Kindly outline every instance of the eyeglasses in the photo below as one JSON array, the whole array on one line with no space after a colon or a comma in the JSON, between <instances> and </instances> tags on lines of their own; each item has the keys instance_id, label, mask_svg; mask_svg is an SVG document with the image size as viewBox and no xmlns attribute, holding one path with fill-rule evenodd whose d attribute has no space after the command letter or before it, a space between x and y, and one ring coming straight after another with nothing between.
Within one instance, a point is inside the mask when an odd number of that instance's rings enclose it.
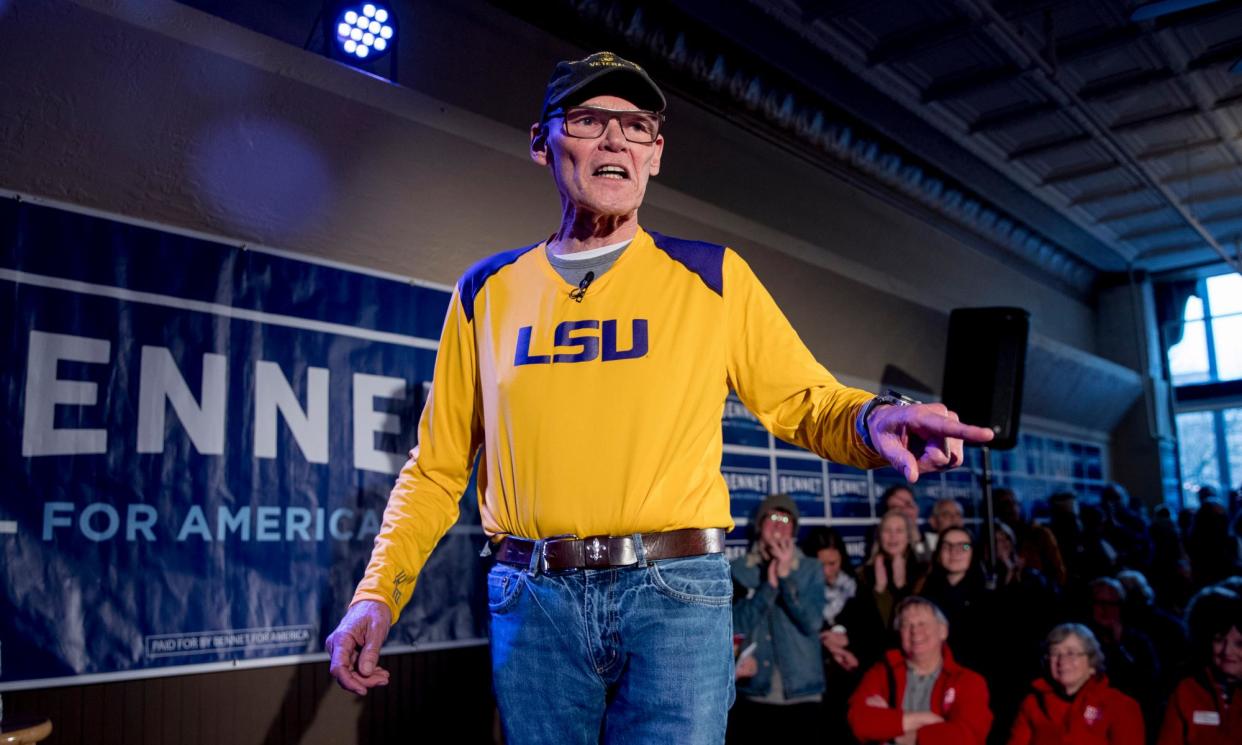
<instances>
[{"instance_id":1,"label":"eyeglasses","mask_svg":"<svg viewBox=\"0 0 1242 745\"><path fill-rule=\"evenodd\" d=\"M548 119L558 116L562 117L562 131L568 136L581 139L594 139L603 135L610 121L617 120L624 138L628 141L637 144L653 144L658 137L660 126L664 119L663 114L643 110L621 111L596 107L583 106L562 110L555 110L549 114Z\"/></svg>"},{"instance_id":2,"label":"eyeglasses","mask_svg":"<svg viewBox=\"0 0 1242 745\"><path fill-rule=\"evenodd\" d=\"M766 520L783 524L790 524L792 521L792 517L787 514L779 512L773 512L768 514Z\"/></svg>"},{"instance_id":3,"label":"eyeglasses","mask_svg":"<svg viewBox=\"0 0 1242 745\"><path fill-rule=\"evenodd\" d=\"M951 552L964 553L968 553L972 551L972 544L969 542L950 542L946 541L944 545L947 550Z\"/></svg>"},{"instance_id":4,"label":"eyeglasses","mask_svg":"<svg viewBox=\"0 0 1242 745\"><path fill-rule=\"evenodd\" d=\"M1069 661L1074 661L1087 656L1087 652L1077 651L1063 651L1059 652L1051 652L1046 655L1046 658L1050 661L1055 662L1063 659Z\"/></svg>"}]
</instances>

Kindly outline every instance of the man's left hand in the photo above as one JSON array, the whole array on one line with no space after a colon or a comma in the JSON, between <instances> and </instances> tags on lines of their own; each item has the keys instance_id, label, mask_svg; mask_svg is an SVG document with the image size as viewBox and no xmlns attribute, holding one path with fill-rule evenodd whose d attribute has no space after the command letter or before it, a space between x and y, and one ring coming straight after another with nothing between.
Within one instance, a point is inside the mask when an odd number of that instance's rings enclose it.
<instances>
[{"instance_id":1,"label":"man's left hand","mask_svg":"<svg viewBox=\"0 0 1242 745\"><path fill-rule=\"evenodd\" d=\"M880 406L870 413L867 423L876 451L911 483L916 482L920 474L940 471L959 466L963 461L963 441L985 443L993 439L994 433L989 429L961 423L957 415L942 404L933 403L904 406ZM911 441L917 439L925 443L921 455L911 451Z\"/></svg>"}]
</instances>

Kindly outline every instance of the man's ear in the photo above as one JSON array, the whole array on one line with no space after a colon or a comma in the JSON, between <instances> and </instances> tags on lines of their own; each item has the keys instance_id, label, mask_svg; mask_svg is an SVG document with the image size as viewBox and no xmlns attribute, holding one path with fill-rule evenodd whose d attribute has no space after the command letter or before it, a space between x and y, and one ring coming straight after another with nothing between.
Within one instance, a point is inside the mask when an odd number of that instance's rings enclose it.
<instances>
[{"instance_id":1,"label":"man's ear","mask_svg":"<svg viewBox=\"0 0 1242 745\"><path fill-rule=\"evenodd\" d=\"M533 161L542 166L547 166L549 163L547 135L548 129L540 123L531 124L530 133L530 155Z\"/></svg>"},{"instance_id":2,"label":"man's ear","mask_svg":"<svg viewBox=\"0 0 1242 745\"><path fill-rule=\"evenodd\" d=\"M654 176L659 174L664 144L663 135L658 135L654 144L655 150L653 157L650 163L650 175Z\"/></svg>"}]
</instances>

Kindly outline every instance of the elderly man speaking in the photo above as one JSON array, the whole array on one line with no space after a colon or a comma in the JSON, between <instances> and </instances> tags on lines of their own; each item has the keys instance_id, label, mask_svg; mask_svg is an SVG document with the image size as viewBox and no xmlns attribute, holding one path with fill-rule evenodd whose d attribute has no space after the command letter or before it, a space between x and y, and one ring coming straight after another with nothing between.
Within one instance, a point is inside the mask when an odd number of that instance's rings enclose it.
<instances>
[{"instance_id":1,"label":"elderly man speaking","mask_svg":"<svg viewBox=\"0 0 1242 745\"><path fill-rule=\"evenodd\" d=\"M720 472L723 406L731 388L775 435L830 459L866 469L892 464L909 479L961 463L962 439L987 441L991 431L963 425L941 405L914 405L843 386L814 359L745 262L730 248L647 232L637 222L647 183L663 165L665 97L643 69L608 52L556 65L530 138L530 157L550 172L560 194L562 223L548 239L483 260L465 273L452 294L415 448L392 491L371 559L348 613L327 640L333 674L342 687L359 694L389 681L377 655L430 552L458 517L458 505L478 453L478 493L482 523L497 561L488 578L494 687L509 744L623 742L720 743L733 690L729 565L722 553L725 532L732 527L728 490ZM916 438L927 445L914 453L906 445Z\"/></svg>"}]
</instances>

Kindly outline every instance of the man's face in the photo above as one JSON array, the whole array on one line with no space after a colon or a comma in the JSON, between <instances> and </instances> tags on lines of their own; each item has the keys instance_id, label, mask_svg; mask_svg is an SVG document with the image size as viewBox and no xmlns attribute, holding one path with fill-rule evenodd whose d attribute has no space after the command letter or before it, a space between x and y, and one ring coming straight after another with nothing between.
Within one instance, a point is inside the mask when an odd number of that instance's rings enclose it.
<instances>
[{"instance_id":1,"label":"man's face","mask_svg":"<svg viewBox=\"0 0 1242 745\"><path fill-rule=\"evenodd\" d=\"M912 492L903 488L897 490L890 495L887 500L886 507L889 510L898 510L917 523L918 517L918 509Z\"/></svg>"},{"instance_id":2,"label":"man's face","mask_svg":"<svg viewBox=\"0 0 1242 745\"><path fill-rule=\"evenodd\" d=\"M925 659L930 655L939 654L948 636L948 627L939 621L932 610L926 606L914 605L905 609L901 617L899 629L903 653L909 659Z\"/></svg>"},{"instance_id":3,"label":"man's face","mask_svg":"<svg viewBox=\"0 0 1242 745\"><path fill-rule=\"evenodd\" d=\"M934 531L939 532L951 527L960 527L964 525L964 517L960 505L956 502L937 503L928 521L929 525Z\"/></svg>"},{"instance_id":4,"label":"man's face","mask_svg":"<svg viewBox=\"0 0 1242 745\"><path fill-rule=\"evenodd\" d=\"M642 202L649 177L658 174L664 141L661 134L650 144L633 143L626 139L619 120L614 118L607 122L603 134L592 139L572 137L565 133L563 116L555 116L544 123L532 127L531 155L535 162L550 168L565 208L596 216L620 217L634 214ZM591 98L577 105L615 111L633 111L638 108L628 100L616 96L602 95Z\"/></svg>"}]
</instances>

